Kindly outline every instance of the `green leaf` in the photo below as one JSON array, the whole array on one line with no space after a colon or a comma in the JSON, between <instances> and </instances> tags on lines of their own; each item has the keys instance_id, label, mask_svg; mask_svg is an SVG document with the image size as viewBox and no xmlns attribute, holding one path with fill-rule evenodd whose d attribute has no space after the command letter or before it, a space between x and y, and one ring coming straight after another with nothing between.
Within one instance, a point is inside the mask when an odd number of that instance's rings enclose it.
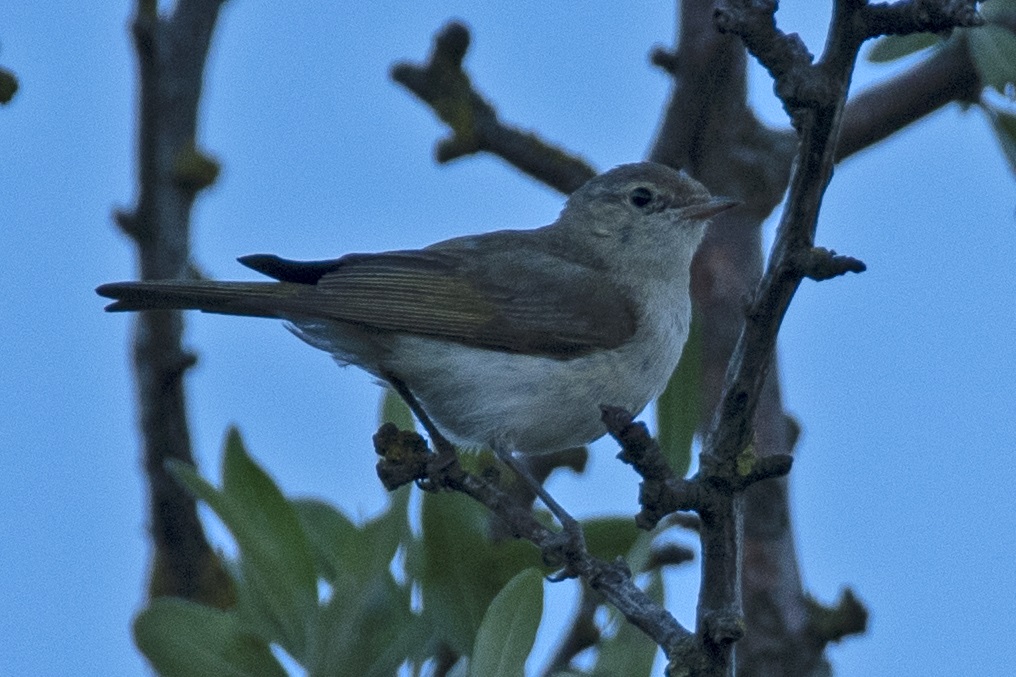
<instances>
[{"instance_id":1,"label":"green leaf","mask_svg":"<svg viewBox=\"0 0 1016 677\"><path fill-rule=\"evenodd\" d=\"M652 557L652 547L654 539L657 534L656 531L651 532L641 531L625 557L631 572L640 573L648 570L649 564Z\"/></svg>"},{"instance_id":2,"label":"green leaf","mask_svg":"<svg viewBox=\"0 0 1016 677\"><path fill-rule=\"evenodd\" d=\"M972 57L981 77L983 84L994 88L1004 94L1006 85L1016 82L1016 34L1001 26L990 24L976 28L967 30Z\"/></svg>"},{"instance_id":3,"label":"green leaf","mask_svg":"<svg viewBox=\"0 0 1016 677\"><path fill-rule=\"evenodd\" d=\"M331 506L315 500L294 500L293 505L315 553L322 575L331 585L331 598L318 614L315 637L304 665L312 675L384 676L394 674L406 659L423 662L432 630L419 616L411 613L410 586L397 584L391 572L391 563L401 543L412 539L407 516L409 487L393 492L389 509L359 528Z\"/></svg>"},{"instance_id":4,"label":"green leaf","mask_svg":"<svg viewBox=\"0 0 1016 677\"><path fill-rule=\"evenodd\" d=\"M389 507L382 513L361 527L354 525L348 518L331 506L321 501L310 499L298 499L291 502L315 554L320 575L328 581L334 581L341 575L354 577L360 581L367 581L378 572L387 572L400 544L412 538L407 517L409 487L404 487L392 493Z\"/></svg>"},{"instance_id":5,"label":"green leaf","mask_svg":"<svg viewBox=\"0 0 1016 677\"><path fill-rule=\"evenodd\" d=\"M386 676L396 674L398 667L408 658L422 658L423 650L427 647L431 629L421 619L410 611L410 597L408 588L400 588L386 571L378 572L369 582L353 582L352 577L343 577L334 589L332 598L322 610L317 627L316 639L305 665L310 675Z\"/></svg>"},{"instance_id":6,"label":"green leaf","mask_svg":"<svg viewBox=\"0 0 1016 677\"><path fill-rule=\"evenodd\" d=\"M334 581L338 575L348 573L352 564L358 562L361 553L362 541L360 530L347 517L330 505L318 500L308 499L294 499L291 504L295 511L315 557L318 574L327 581Z\"/></svg>"},{"instance_id":7,"label":"green leaf","mask_svg":"<svg viewBox=\"0 0 1016 677\"><path fill-rule=\"evenodd\" d=\"M689 335L679 362L656 406L657 420L657 440L665 457L678 476L685 476L691 464L691 448L701 411L702 355L702 339L701 322L693 317L689 331Z\"/></svg>"},{"instance_id":8,"label":"green leaf","mask_svg":"<svg viewBox=\"0 0 1016 677\"><path fill-rule=\"evenodd\" d=\"M991 0L991 2L982 2L978 10L986 22L993 23L1005 23L1012 20L1016 14L1016 0Z\"/></svg>"},{"instance_id":9,"label":"green leaf","mask_svg":"<svg viewBox=\"0 0 1016 677\"><path fill-rule=\"evenodd\" d=\"M585 539L589 551L601 559L608 561L612 561L619 557L626 557L638 538L643 532L637 527L633 518L629 517L600 517L582 520L582 526Z\"/></svg>"},{"instance_id":10,"label":"green leaf","mask_svg":"<svg viewBox=\"0 0 1016 677\"><path fill-rule=\"evenodd\" d=\"M381 403L380 420L381 424L392 422L398 429L402 430L411 431L415 430L415 419L409 407L396 391L389 387L384 390Z\"/></svg>"},{"instance_id":11,"label":"green leaf","mask_svg":"<svg viewBox=\"0 0 1016 677\"><path fill-rule=\"evenodd\" d=\"M399 546L408 544L413 538L408 518L411 487L405 486L388 494L390 503L386 511L365 524L362 530L364 539L373 554L369 561L373 563L386 562L385 567L392 561Z\"/></svg>"},{"instance_id":12,"label":"green leaf","mask_svg":"<svg viewBox=\"0 0 1016 677\"><path fill-rule=\"evenodd\" d=\"M422 522L423 530L423 573L422 584L424 609L434 622L438 633L457 654L469 654L486 608L499 589L485 576L488 559L485 555L492 546L484 535L482 517L476 505L467 497L454 494L433 495L423 494Z\"/></svg>"},{"instance_id":13,"label":"green leaf","mask_svg":"<svg viewBox=\"0 0 1016 677\"><path fill-rule=\"evenodd\" d=\"M526 660L533 646L543 610L543 577L538 570L530 568L519 573L498 593L488 608L478 631L470 659L470 676L475 677L522 677Z\"/></svg>"},{"instance_id":14,"label":"green leaf","mask_svg":"<svg viewBox=\"0 0 1016 677\"><path fill-rule=\"evenodd\" d=\"M234 614L176 598L157 598L134 621L134 641L162 677L286 677L286 673L273 656L267 643L260 638L244 631Z\"/></svg>"},{"instance_id":15,"label":"green leaf","mask_svg":"<svg viewBox=\"0 0 1016 677\"><path fill-rule=\"evenodd\" d=\"M1016 116L990 107L983 106L991 121L993 128L1012 171L1016 174Z\"/></svg>"},{"instance_id":16,"label":"green leaf","mask_svg":"<svg viewBox=\"0 0 1016 677\"><path fill-rule=\"evenodd\" d=\"M448 644L458 654L468 654L472 649L477 631L490 602L506 583L524 568L539 565L538 552L527 544L517 541L493 544L487 537L487 513L476 502L461 494L437 494L425 493L423 497L422 516L423 537L421 547L411 550L411 568L422 584L424 612L433 624L435 634Z\"/></svg>"},{"instance_id":17,"label":"green leaf","mask_svg":"<svg viewBox=\"0 0 1016 677\"><path fill-rule=\"evenodd\" d=\"M622 675L630 677L650 676L656 655L659 648L651 639L621 616L616 610L611 609L610 613L614 623L618 624L617 634L609 639L601 641L599 654L592 674L596 677L616 677ZM663 586L661 574L657 571L651 573L646 592L653 599L662 604L663 600Z\"/></svg>"},{"instance_id":18,"label":"green leaf","mask_svg":"<svg viewBox=\"0 0 1016 677\"><path fill-rule=\"evenodd\" d=\"M211 507L235 537L240 551L240 562L237 594L241 602L239 608L264 635L266 640L279 642L295 659L300 660L304 653L308 629L312 627L317 610L317 580L312 552L295 512L266 473L249 458L237 430L231 428L227 436L223 474L223 490L217 490L197 475L192 467L179 463L170 464L169 469L189 490Z\"/></svg>"},{"instance_id":19,"label":"green leaf","mask_svg":"<svg viewBox=\"0 0 1016 677\"><path fill-rule=\"evenodd\" d=\"M453 664L451 669L447 672L446 677L468 677L469 673L469 664L468 657L462 657Z\"/></svg>"},{"instance_id":20,"label":"green leaf","mask_svg":"<svg viewBox=\"0 0 1016 677\"><path fill-rule=\"evenodd\" d=\"M893 61L935 45L942 40L934 33L915 33L906 35L893 35L885 36L874 42L867 54L867 60L874 63L883 63Z\"/></svg>"}]
</instances>

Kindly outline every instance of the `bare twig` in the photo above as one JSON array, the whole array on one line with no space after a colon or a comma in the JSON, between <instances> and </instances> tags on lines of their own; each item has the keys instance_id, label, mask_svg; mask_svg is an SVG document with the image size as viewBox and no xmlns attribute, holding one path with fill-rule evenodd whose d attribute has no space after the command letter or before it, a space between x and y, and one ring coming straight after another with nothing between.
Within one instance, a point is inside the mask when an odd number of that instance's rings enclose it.
<instances>
[{"instance_id":1,"label":"bare twig","mask_svg":"<svg viewBox=\"0 0 1016 677\"><path fill-rule=\"evenodd\" d=\"M0 66L0 105L6 105L12 100L19 87L18 81L16 75L11 71Z\"/></svg>"},{"instance_id":2,"label":"bare twig","mask_svg":"<svg viewBox=\"0 0 1016 677\"><path fill-rule=\"evenodd\" d=\"M938 32L949 31L957 27L971 27L983 25L983 18L977 13L976 3L968 0L903 0L891 3L878 3L866 6L855 15L862 26L861 31L864 39L887 35L903 35L922 32Z\"/></svg>"},{"instance_id":3,"label":"bare twig","mask_svg":"<svg viewBox=\"0 0 1016 677\"><path fill-rule=\"evenodd\" d=\"M470 40L468 29L460 23L451 22L437 34L429 61L423 66L402 62L392 68L391 77L429 105L450 128L453 134L437 144L436 159L443 163L466 155L484 151L497 155L525 173L568 195L595 175L595 170L586 162L540 139L534 134L505 125L500 121L494 108L475 91L462 65Z\"/></svg>"},{"instance_id":4,"label":"bare twig","mask_svg":"<svg viewBox=\"0 0 1016 677\"><path fill-rule=\"evenodd\" d=\"M868 618L868 611L849 588L844 590L835 607L824 606L811 599L811 612L809 616L809 623L813 634L824 642L838 642L846 636L859 633L865 630Z\"/></svg>"},{"instance_id":5,"label":"bare twig","mask_svg":"<svg viewBox=\"0 0 1016 677\"><path fill-rule=\"evenodd\" d=\"M439 431L406 385L392 374L384 374L386 379L404 400L426 431L437 451L430 453L421 437L414 432L400 431L391 423L383 425L374 436L375 451L382 457L377 466L378 474L389 491L414 480L425 490L449 489L469 495L499 517L514 537L530 541L540 549L544 560L548 565L562 568L567 577L580 577L586 585L604 596L633 624L654 640L668 656L695 664L702 660L692 634L678 623L674 617L635 585L624 561L608 563L590 555L583 542L578 543L550 530L536 518L528 502L506 492L494 483L464 470L459 463L454 447Z\"/></svg>"}]
</instances>

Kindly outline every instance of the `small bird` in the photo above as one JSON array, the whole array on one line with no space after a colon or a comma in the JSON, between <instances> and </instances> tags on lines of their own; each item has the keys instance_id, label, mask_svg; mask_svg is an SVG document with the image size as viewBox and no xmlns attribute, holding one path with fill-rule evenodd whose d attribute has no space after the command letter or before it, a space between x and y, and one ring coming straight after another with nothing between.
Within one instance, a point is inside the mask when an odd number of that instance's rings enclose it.
<instances>
[{"instance_id":1,"label":"small bird","mask_svg":"<svg viewBox=\"0 0 1016 677\"><path fill-rule=\"evenodd\" d=\"M106 310L196 309L211 313L280 318L304 341L333 355L340 364L355 364L381 379L401 382L443 434L461 446L490 446L501 456L549 452L587 443L605 434L600 405L620 406L635 415L663 391L684 347L690 322L689 267L709 219L738 203L711 196L705 187L684 173L653 162L622 165L593 178L571 195L555 223L531 230L506 230L445 240L418 250L349 254L333 260L299 262L261 254L240 257L242 264L275 280L259 282L176 280L108 283L97 288L98 294L115 300Z\"/></svg>"}]
</instances>

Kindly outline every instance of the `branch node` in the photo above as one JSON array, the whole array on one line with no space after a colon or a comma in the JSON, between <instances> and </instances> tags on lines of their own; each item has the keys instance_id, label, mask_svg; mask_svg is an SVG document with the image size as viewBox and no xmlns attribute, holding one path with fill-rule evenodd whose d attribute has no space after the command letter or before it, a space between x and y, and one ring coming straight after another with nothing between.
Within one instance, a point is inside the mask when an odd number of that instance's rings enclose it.
<instances>
[{"instance_id":1,"label":"branch node","mask_svg":"<svg viewBox=\"0 0 1016 677\"><path fill-rule=\"evenodd\" d=\"M802 40L796 33L785 34L776 27L775 16L777 3L772 0L764 0L752 2L728 0L718 2L714 13L714 24L721 33L731 33L741 37L747 48L772 75L778 83L784 76L792 71L810 68L814 58Z\"/></svg>"},{"instance_id":2,"label":"branch node","mask_svg":"<svg viewBox=\"0 0 1016 677\"><path fill-rule=\"evenodd\" d=\"M461 68L462 63L470 45L471 37L467 26L457 21L450 21L436 36L431 60L444 59L457 68Z\"/></svg>"},{"instance_id":3,"label":"branch node","mask_svg":"<svg viewBox=\"0 0 1016 677\"><path fill-rule=\"evenodd\" d=\"M437 33L427 64L419 65L403 62L397 63L391 70L391 78L408 89L421 100L428 104L452 132L450 137L440 141L435 148L435 157L440 164L484 149L482 127L496 123L497 118L493 108L476 93L462 65L470 43L470 36L467 28L461 23L451 22Z\"/></svg>"},{"instance_id":4,"label":"branch node","mask_svg":"<svg viewBox=\"0 0 1016 677\"><path fill-rule=\"evenodd\" d=\"M677 77L679 70L679 64L677 52L673 50L669 50L662 46L655 46L650 53L650 62L673 77Z\"/></svg>"},{"instance_id":5,"label":"branch node","mask_svg":"<svg viewBox=\"0 0 1016 677\"><path fill-rule=\"evenodd\" d=\"M429 462L431 454L424 439L416 432L399 430L394 424L389 422L382 425L372 438L375 451L381 457L376 466L377 474L383 485L388 491L392 491L410 482L427 478Z\"/></svg>"},{"instance_id":6,"label":"branch node","mask_svg":"<svg viewBox=\"0 0 1016 677\"><path fill-rule=\"evenodd\" d=\"M789 454L775 454L764 456L757 456L753 444L750 444L732 458L704 452L700 457L701 474L710 486L723 493L728 494L742 492L752 485L763 480L787 475L790 471L793 463L793 456Z\"/></svg>"},{"instance_id":7,"label":"branch node","mask_svg":"<svg viewBox=\"0 0 1016 677\"><path fill-rule=\"evenodd\" d=\"M866 266L863 261L849 256L837 255L835 251L820 247L812 247L797 253L793 261L794 266L802 277L806 277L818 281L828 280L845 274L849 272L860 273L866 271Z\"/></svg>"},{"instance_id":8,"label":"branch node","mask_svg":"<svg viewBox=\"0 0 1016 677\"><path fill-rule=\"evenodd\" d=\"M643 509L636 515L636 523L639 528L650 531L666 516L679 511L700 511L704 504L703 486L698 479L686 480L682 478L672 478L666 481L654 480L646 480L640 484L639 502Z\"/></svg>"},{"instance_id":9,"label":"branch node","mask_svg":"<svg viewBox=\"0 0 1016 677\"><path fill-rule=\"evenodd\" d=\"M182 189L195 193L214 184L220 172L220 166L219 162L207 154L202 152L194 144L189 144L180 150L174 160L173 171L174 182Z\"/></svg>"},{"instance_id":10,"label":"branch node","mask_svg":"<svg viewBox=\"0 0 1016 677\"><path fill-rule=\"evenodd\" d=\"M136 49L141 60L150 60L154 57L155 34L158 21L156 2L147 0L139 5L139 10L134 19L131 27Z\"/></svg>"},{"instance_id":11,"label":"branch node","mask_svg":"<svg viewBox=\"0 0 1016 677\"><path fill-rule=\"evenodd\" d=\"M866 608L855 595L851 589L847 588L843 591L837 604L833 607L825 606L810 597L806 601L809 612L809 627L813 635L822 643L837 642L850 635L865 633L869 613Z\"/></svg>"},{"instance_id":12,"label":"branch node","mask_svg":"<svg viewBox=\"0 0 1016 677\"><path fill-rule=\"evenodd\" d=\"M0 67L0 105L6 105L12 100L19 87L18 79L13 72L5 68Z\"/></svg>"},{"instance_id":13,"label":"branch node","mask_svg":"<svg viewBox=\"0 0 1016 677\"><path fill-rule=\"evenodd\" d=\"M790 472L793 462L793 456L789 454L776 454L756 459L752 468L744 476L739 486L742 490L755 483L768 479L786 476Z\"/></svg>"},{"instance_id":14,"label":"branch node","mask_svg":"<svg viewBox=\"0 0 1016 677\"><path fill-rule=\"evenodd\" d=\"M396 63L391 70L390 77L430 107L451 130L451 136L438 142L434 151L437 162L443 163L478 152L488 152L501 157L527 174L567 194L579 187L597 173L586 162L542 140L534 134L503 124L493 106L476 91L462 65L470 43L469 30L461 23L453 22L441 29L435 38L434 45L426 63L420 65L407 62Z\"/></svg>"},{"instance_id":15,"label":"branch node","mask_svg":"<svg viewBox=\"0 0 1016 677\"><path fill-rule=\"evenodd\" d=\"M808 50L800 36L794 33L786 34L777 28L775 18L777 3L771 0L724 0L718 3L714 13L714 23L720 32L738 35L748 50L770 74L774 81L774 90L797 129L804 123L800 118L804 110L834 104L839 94L839 81L831 80L820 68L813 66L814 57Z\"/></svg>"},{"instance_id":16,"label":"branch node","mask_svg":"<svg viewBox=\"0 0 1016 677\"><path fill-rule=\"evenodd\" d=\"M180 380L185 372L196 365L198 361L198 357L196 353L189 351L181 351L174 360L165 365L162 375L163 388L167 388L172 384Z\"/></svg>"},{"instance_id":17,"label":"branch node","mask_svg":"<svg viewBox=\"0 0 1016 677\"><path fill-rule=\"evenodd\" d=\"M114 221L118 227L126 236L135 241L140 240L140 232L137 215L135 211L129 211L125 209L116 209L113 213L113 217Z\"/></svg>"},{"instance_id":18,"label":"branch node","mask_svg":"<svg viewBox=\"0 0 1016 677\"><path fill-rule=\"evenodd\" d=\"M458 133L459 129L456 133L439 141L436 145L435 150L435 158L438 163L444 164L464 156L475 154L481 150L478 136L472 133L462 134Z\"/></svg>"},{"instance_id":19,"label":"branch node","mask_svg":"<svg viewBox=\"0 0 1016 677\"><path fill-rule=\"evenodd\" d=\"M703 624L702 633L707 640L716 646L725 647L741 639L745 633L745 621L742 615L732 610L715 610L703 614L701 619Z\"/></svg>"},{"instance_id":20,"label":"branch node","mask_svg":"<svg viewBox=\"0 0 1016 677\"><path fill-rule=\"evenodd\" d=\"M647 481L664 481L674 477L674 473L667 463L655 439L650 436L644 423L634 421L633 416L623 408L605 405L601 405L601 418L609 434L621 445L622 449L617 456L619 460L634 467L637 472Z\"/></svg>"}]
</instances>

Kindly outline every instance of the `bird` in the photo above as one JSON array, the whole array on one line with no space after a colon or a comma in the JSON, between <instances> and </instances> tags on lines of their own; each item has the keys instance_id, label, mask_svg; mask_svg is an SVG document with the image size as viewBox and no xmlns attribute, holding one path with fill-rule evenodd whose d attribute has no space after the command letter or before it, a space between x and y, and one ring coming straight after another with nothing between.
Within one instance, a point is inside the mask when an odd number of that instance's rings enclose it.
<instances>
[{"instance_id":1,"label":"bird","mask_svg":"<svg viewBox=\"0 0 1016 677\"><path fill-rule=\"evenodd\" d=\"M666 387L686 342L690 321L690 265L709 220L739 203L714 196L694 178L659 163L644 162L620 165L589 180L569 196L558 218L547 226L524 230L503 230L448 239L423 248L370 253L353 253L329 260L295 261L268 254L243 255L238 262L272 280L225 282L195 279L118 282L101 285L96 292L113 300L109 312L195 309L212 313L282 319L301 340L332 355L338 363L355 365L412 396L441 433L464 447L488 446L509 463L518 454L539 454L586 444L605 434L600 406L618 406L636 415Z\"/></svg>"}]
</instances>

